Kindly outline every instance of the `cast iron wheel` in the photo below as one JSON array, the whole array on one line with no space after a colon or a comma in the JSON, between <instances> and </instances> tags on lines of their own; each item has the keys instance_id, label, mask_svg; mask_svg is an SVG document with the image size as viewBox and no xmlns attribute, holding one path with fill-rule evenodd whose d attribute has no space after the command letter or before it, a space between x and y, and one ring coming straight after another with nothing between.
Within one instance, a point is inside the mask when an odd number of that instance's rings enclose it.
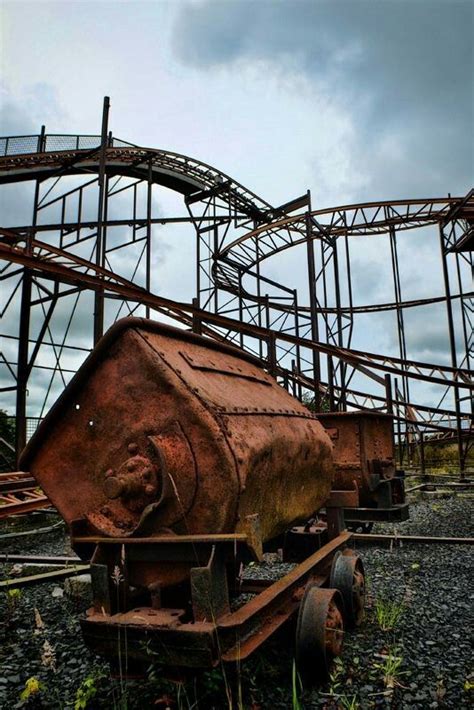
<instances>
[{"instance_id":1,"label":"cast iron wheel","mask_svg":"<svg viewBox=\"0 0 474 710\"><path fill-rule=\"evenodd\" d=\"M334 589L323 589L314 584L309 582L299 608L296 635L296 662L298 672L305 688L327 679L333 659L341 653L343 638L343 601L339 592Z\"/></svg>"},{"instance_id":2,"label":"cast iron wheel","mask_svg":"<svg viewBox=\"0 0 474 710\"><path fill-rule=\"evenodd\" d=\"M335 556L333 560L330 577L330 586L338 590L341 594L344 602L345 620L347 626L352 627L359 626L363 619L364 614L365 592L365 580L364 569L361 557L350 550L346 550L344 553L338 552Z\"/></svg>"}]
</instances>

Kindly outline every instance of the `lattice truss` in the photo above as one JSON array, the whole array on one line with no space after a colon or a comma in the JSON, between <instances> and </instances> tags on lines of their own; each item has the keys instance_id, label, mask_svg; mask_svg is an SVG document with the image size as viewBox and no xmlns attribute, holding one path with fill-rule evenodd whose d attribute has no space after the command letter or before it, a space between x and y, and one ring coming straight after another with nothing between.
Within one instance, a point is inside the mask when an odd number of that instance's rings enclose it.
<instances>
[{"instance_id":1,"label":"lattice truss","mask_svg":"<svg viewBox=\"0 0 474 710\"><path fill-rule=\"evenodd\" d=\"M312 210L310 193L276 208L221 172L184 155L136 146L114 138L103 127L102 136L31 136L0 139L0 182L5 188L6 206L14 188L24 196L21 212L0 229L2 297L2 390L17 418L17 447L21 449L36 418L42 417L106 328L120 317L131 315L159 317L214 337L224 338L255 354L295 396L313 399L316 409L374 409L395 414L399 441L409 447L424 434L455 438L458 442L461 470L472 441L472 397L473 327L472 254L474 211L473 190L466 197L356 205L328 210ZM182 257L195 260L194 298L182 303L160 292L154 253L165 229L192 229L195 240L195 254ZM398 251L407 231L420 239L425 230L435 233L440 273L435 294L407 299ZM405 322L416 309L442 322L446 341L446 359L435 363L410 359ZM357 302L354 262L361 263L361 244L372 255L367 242L385 247L387 271L381 275L383 291L391 296L368 303ZM386 354L368 352L361 334L379 326L381 314L392 319L397 345ZM169 217L161 212L159 191L165 188L179 196L180 213Z\"/></svg>"}]
</instances>

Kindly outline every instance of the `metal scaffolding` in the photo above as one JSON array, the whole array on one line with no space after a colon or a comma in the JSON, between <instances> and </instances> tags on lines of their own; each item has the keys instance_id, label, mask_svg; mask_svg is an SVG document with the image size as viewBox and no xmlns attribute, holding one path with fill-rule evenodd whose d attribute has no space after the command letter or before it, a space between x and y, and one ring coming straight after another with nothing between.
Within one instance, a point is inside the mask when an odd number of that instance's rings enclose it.
<instances>
[{"instance_id":1,"label":"metal scaffolding","mask_svg":"<svg viewBox=\"0 0 474 710\"><path fill-rule=\"evenodd\" d=\"M467 454L473 443L473 410L474 306L472 284L474 233L474 190L461 197L369 203L319 210L312 209L310 192L276 208L219 170L192 158L167 151L140 147L115 138L108 128L109 102L105 99L100 136L49 135L43 127L39 135L0 138L0 184L7 190L17 182L24 189L31 188L32 219L0 228L0 246L2 293L2 393L14 398L17 455L29 437L28 425L41 418L107 327L122 316L134 314L163 318L211 337L228 340L256 355L281 384L319 411L370 409L394 414L400 465L406 465L417 447L423 464L425 442L439 437L457 442L460 474L463 479ZM175 225L195 232L195 296L185 303L162 296L156 285L153 257L160 230ZM438 231L440 275L437 293L423 298L405 298L399 243L408 229L417 235L433 229ZM358 305L354 296L354 255L367 236L387 245L389 279L384 284L387 301ZM406 319L415 310L426 315L427 329L433 305L444 310L447 362L432 363L410 359ZM370 352L353 347L361 330L360 322L376 314L394 318L398 351ZM305 267L297 272L297 282L284 283L272 276L272 263L298 252ZM157 194L164 187L183 197L180 215L162 215ZM32 413L28 393L34 387L38 409ZM420 394L420 382L430 389Z\"/></svg>"}]
</instances>

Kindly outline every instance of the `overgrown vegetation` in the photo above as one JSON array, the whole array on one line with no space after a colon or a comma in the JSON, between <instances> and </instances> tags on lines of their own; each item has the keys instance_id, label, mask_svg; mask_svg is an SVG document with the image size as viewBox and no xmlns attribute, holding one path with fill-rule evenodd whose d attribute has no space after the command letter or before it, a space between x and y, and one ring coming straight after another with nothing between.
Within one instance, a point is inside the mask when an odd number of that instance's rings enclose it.
<instances>
[{"instance_id":1,"label":"overgrown vegetation","mask_svg":"<svg viewBox=\"0 0 474 710\"><path fill-rule=\"evenodd\" d=\"M383 596L379 596L375 599L374 608L377 623L382 631L392 631L398 624L404 613L405 607L403 602L392 600Z\"/></svg>"},{"instance_id":2,"label":"overgrown vegetation","mask_svg":"<svg viewBox=\"0 0 474 710\"><path fill-rule=\"evenodd\" d=\"M330 412L330 407L329 402L326 398L322 398L320 404L320 409L317 411L316 407L314 394L308 391L305 392L303 392L301 399L302 404L310 411L314 413L321 412Z\"/></svg>"},{"instance_id":3,"label":"overgrown vegetation","mask_svg":"<svg viewBox=\"0 0 474 710\"><path fill-rule=\"evenodd\" d=\"M0 472L7 472L15 470L15 422L14 418L8 415L6 411L0 409Z\"/></svg>"},{"instance_id":4,"label":"overgrown vegetation","mask_svg":"<svg viewBox=\"0 0 474 710\"><path fill-rule=\"evenodd\" d=\"M385 654L380 654L382 659L383 659L381 663L374 663L374 667L382 672L384 685L389 690L393 690L395 687L400 685L399 678L406 673L401 670L403 659L398 648L394 647L389 649Z\"/></svg>"},{"instance_id":5,"label":"overgrown vegetation","mask_svg":"<svg viewBox=\"0 0 474 710\"><path fill-rule=\"evenodd\" d=\"M98 671L86 677L77 690L74 705L74 710L85 710L91 707L91 702L96 696L99 689L99 684L106 678L105 674L100 671Z\"/></svg>"}]
</instances>

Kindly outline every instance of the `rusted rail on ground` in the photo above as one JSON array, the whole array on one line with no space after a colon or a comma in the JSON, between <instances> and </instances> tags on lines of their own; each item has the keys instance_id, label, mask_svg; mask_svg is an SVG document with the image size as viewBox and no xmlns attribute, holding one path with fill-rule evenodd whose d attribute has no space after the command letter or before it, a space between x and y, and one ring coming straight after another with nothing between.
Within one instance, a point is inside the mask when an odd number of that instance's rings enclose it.
<instances>
[{"instance_id":1,"label":"rusted rail on ground","mask_svg":"<svg viewBox=\"0 0 474 710\"><path fill-rule=\"evenodd\" d=\"M17 588L36 585L34 584L45 583L79 575L87 572L90 568L90 564L80 564L78 565L68 566L58 569L38 574L12 578L0 581L0 590L7 590L13 588Z\"/></svg>"},{"instance_id":2,"label":"rusted rail on ground","mask_svg":"<svg viewBox=\"0 0 474 710\"><path fill-rule=\"evenodd\" d=\"M37 483L33 477L29 472L17 471L18 472L0 473L0 493L21 491L22 490L33 489L37 487Z\"/></svg>"},{"instance_id":3,"label":"rusted rail on ground","mask_svg":"<svg viewBox=\"0 0 474 710\"><path fill-rule=\"evenodd\" d=\"M0 474L0 519L19 514L31 512L38 509L50 506L50 501L38 487L36 480L28 472L19 471Z\"/></svg>"},{"instance_id":4,"label":"rusted rail on ground","mask_svg":"<svg viewBox=\"0 0 474 710\"><path fill-rule=\"evenodd\" d=\"M452 537L430 536L401 535L389 534L377 534L353 533L352 539L358 542L376 543L383 542L421 543L434 544L474 544L474 537Z\"/></svg>"},{"instance_id":5,"label":"rusted rail on ground","mask_svg":"<svg viewBox=\"0 0 474 710\"><path fill-rule=\"evenodd\" d=\"M0 563L10 564L41 565L62 566L70 564L81 564L81 560L78 556L34 555L14 554L10 554L0 554Z\"/></svg>"}]
</instances>

